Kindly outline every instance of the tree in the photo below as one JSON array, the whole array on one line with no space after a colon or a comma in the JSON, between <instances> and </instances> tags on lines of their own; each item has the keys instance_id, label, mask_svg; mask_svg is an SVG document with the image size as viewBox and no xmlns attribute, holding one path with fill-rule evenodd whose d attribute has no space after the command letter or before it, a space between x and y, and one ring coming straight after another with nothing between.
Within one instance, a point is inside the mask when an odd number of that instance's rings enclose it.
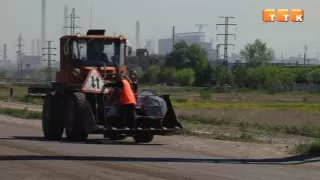
<instances>
[{"instance_id":1,"label":"tree","mask_svg":"<svg viewBox=\"0 0 320 180\"><path fill-rule=\"evenodd\" d=\"M138 77L139 78L143 78L144 74L144 72L142 68L140 67L138 67L134 69Z\"/></svg>"},{"instance_id":2,"label":"tree","mask_svg":"<svg viewBox=\"0 0 320 180\"><path fill-rule=\"evenodd\" d=\"M187 68L192 68L195 73L195 84L197 85L201 85L212 81L212 71L209 67L206 51L199 45L197 44L193 44L189 46L186 42L182 41L177 43L174 46L174 51L169 54L166 59L166 63L167 67L173 67L178 70L184 69Z\"/></svg>"},{"instance_id":3,"label":"tree","mask_svg":"<svg viewBox=\"0 0 320 180\"><path fill-rule=\"evenodd\" d=\"M173 83L175 79L174 78L176 71L177 70L173 67L168 67L170 68L163 68L160 73L158 77L159 77L159 81L163 83Z\"/></svg>"},{"instance_id":4,"label":"tree","mask_svg":"<svg viewBox=\"0 0 320 180\"><path fill-rule=\"evenodd\" d=\"M274 50L270 48L267 47L266 43L259 39L257 39L253 42L255 43L250 43L246 45L245 46L240 52L241 57L245 59L248 64L249 67L253 67L264 66L270 63L271 60L275 57Z\"/></svg>"},{"instance_id":5,"label":"tree","mask_svg":"<svg viewBox=\"0 0 320 180\"><path fill-rule=\"evenodd\" d=\"M206 67L203 71L197 71L195 75L195 85L199 86L209 84L213 84L214 74L214 68L213 70L210 66Z\"/></svg>"},{"instance_id":6,"label":"tree","mask_svg":"<svg viewBox=\"0 0 320 180\"><path fill-rule=\"evenodd\" d=\"M320 69L316 69L312 71L307 75L309 77L310 81L311 81L317 84L320 84Z\"/></svg>"},{"instance_id":7,"label":"tree","mask_svg":"<svg viewBox=\"0 0 320 180\"><path fill-rule=\"evenodd\" d=\"M214 70L213 69L214 83L217 84L223 84L224 81L225 83L225 78L226 72L225 74L225 69L224 65L220 64L219 65L218 64Z\"/></svg>"},{"instance_id":8,"label":"tree","mask_svg":"<svg viewBox=\"0 0 320 180\"><path fill-rule=\"evenodd\" d=\"M247 80L247 76L245 66L244 68L241 64L237 64L232 68L232 72L234 83L240 87L244 87L246 84Z\"/></svg>"},{"instance_id":9,"label":"tree","mask_svg":"<svg viewBox=\"0 0 320 180\"><path fill-rule=\"evenodd\" d=\"M157 84L158 82L158 75L161 71L161 67L159 65L155 64L151 66L145 71L144 76L144 77L148 83Z\"/></svg>"},{"instance_id":10,"label":"tree","mask_svg":"<svg viewBox=\"0 0 320 180\"><path fill-rule=\"evenodd\" d=\"M190 66L190 61L191 61L188 56L189 47L187 43L183 41L175 43L174 47L174 51L169 54L166 59L166 63L167 67L173 67L177 69L180 69L187 68L189 64Z\"/></svg>"},{"instance_id":11,"label":"tree","mask_svg":"<svg viewBox=\"0 0 320 180\"><path fill-rule=\"evenodd\" d=\"M176 83L177 83L182 86L190 86L194 83L195 79L195 73L193 69L191 68L186 68L184 69L178 70L175 74L174 78Z\"/></svg>"}]
</instances>

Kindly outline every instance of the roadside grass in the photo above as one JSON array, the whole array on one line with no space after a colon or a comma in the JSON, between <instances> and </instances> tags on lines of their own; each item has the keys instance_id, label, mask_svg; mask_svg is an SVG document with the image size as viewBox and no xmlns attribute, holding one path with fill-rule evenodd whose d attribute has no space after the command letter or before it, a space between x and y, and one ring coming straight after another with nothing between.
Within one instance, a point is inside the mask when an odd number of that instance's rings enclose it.
<instances>
[{"instance_id":1,"label":"roadside grass","mask_svg":"<svg viewBox=\"0 0 320 180\"><path fill-rule=\"evenodd\" d=\"M262 110L274 110L272 109L279 110L295 110L308 111L316 113L320 113L320 103L296 103L274 102L230 102L208 101L190 101L186 99L182 98L172 98L172 104L174 108L179 108L202 109L233 109ZM0 96L0 100L5 101L15 101L19 102L35 104L40 104L44 103L42 98L31 97L26 95L14 95L12 99L8 98L9 97Z\"/></svg>"},{"instance_id":2,"label":"roadside grass","mask_svg":"<svg viewBox=\"0 0 320 180\"><path fill-rule=\"evenodd\" d=\"M293 110L270 110L260 109L256 110L240 109L224 108L226 109L190 109L178 108L175 109L176 113L180 120L186 124L190 124L196 126L202 126L211 131L210 129L211 125L215 130L217 127L227 126L234 127L240 129L244 129L249 131L258 133L261 132L271 132L295 135L317 138L320 138L320 127L319 114L310 112L299 111Z\"/></svg>"},{"instance_id":3,"label":"roadside grass","mask_svg":"<svg viewBox=\"0 0 320 180\"><path fill-rule=\"evenodd\" d=\"M12 101L14 101L26 103L41 105L43 103L43 99L42 98L32 97L25 95L15 95L14 97L13 95Z\"/></svg>"},{"instance_id":4,"label":"roadside grass","mask_svg":"<svg viewBox=\"0 0 320 180\"><path fill-rule=\"evenodd\" d=\"M0 114L6 115L10 116L15 117L26 119L41 119L42 115L42 113L37 111L31 111L26 108L22 109L14 108L0 108Z\"/></svg>"},{"instance_id":5,"label":"roadside grass","mask_svg":"<svg viewBox=\"0 0 320 180\"><path fill-rule=\"evenodd\" d=\"M308 155L313 156L320 156L320 140L318 140L310 143L306 143L298 144L295 149L295 151L296 153Z\"/></svg>"},{"instance_id":6,"label":"roadside grass","mask_svg":"<svg viewBox=\"0 0 320 180\"><path fill-rule=\"evenodd\" d=\"M190 136L197 136L197 137L213 139L220 140L236 141L243 142L252 142L259 143L263 143L265 142L258 139L257 139L252 135L245 132L243 132L240 134L231 134L227 135L221 134L213 134L203 133L195 131L190 130L192 129L185 128L176 133L177 135Z\"/></svg>"}]
</instances>

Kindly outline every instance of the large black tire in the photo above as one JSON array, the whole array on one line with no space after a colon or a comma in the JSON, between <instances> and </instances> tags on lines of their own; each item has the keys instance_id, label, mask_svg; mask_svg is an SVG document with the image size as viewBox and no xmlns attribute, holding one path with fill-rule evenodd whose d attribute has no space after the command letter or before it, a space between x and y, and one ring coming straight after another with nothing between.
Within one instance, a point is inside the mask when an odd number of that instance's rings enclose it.
<instances>
[{"instance_id":1,"label":"large black tire","mask_svg":"<svg viewBox=\"0 0 320 180\"><path fill-rule=\"evenodd\" d=\"M72 95L68 100L65 116L66 118L66 132L67 140L71 141L75 141L79 142L86 141L88 134L85 130L84 124L84 120L85 116L84 117L83 112L85 112L85 108L86 98L84 94L80 92L76 92L72 94Z\"/></svg>"},{"instance_id":2,"label":"large black tire","mask_svg":"<svg viewBox=\"0 0 320 180\"><path fill-rule=\"evenodd\" d=\"M62 116L62 107L63 109L62 98L58 96L60 95L54 95L48 94L44 99L43 109L42 114L42 128L44 136L46 140L60 140L62 137L63 132L64 128L64 124Z\"/></svg>"},{"instance_id":3,"label":"large black tire","mask_svg":"<svg viewBox=\"0 0 320 180\"><path fill-rule=\"evenodd\" d=\"M134 135L133 138L134 139L136 143L147 143L151 142L154 138L154 134L146 133L138 133Z\"/></svg>"}]
</instances>

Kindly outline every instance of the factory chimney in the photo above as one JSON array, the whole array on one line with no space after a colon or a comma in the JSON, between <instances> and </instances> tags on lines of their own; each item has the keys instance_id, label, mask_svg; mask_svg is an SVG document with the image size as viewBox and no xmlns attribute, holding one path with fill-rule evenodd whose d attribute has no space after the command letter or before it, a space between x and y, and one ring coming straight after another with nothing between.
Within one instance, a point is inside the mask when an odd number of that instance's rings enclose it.
<instances>
[{"instance_id":1,"label":"factory chimney","mask_svg":"<svg viewBox=\"0 0 320 180\"><path fill-rule=\"evenodd\" d=\"M35 40L32 40L31 52L31 56L35 56Z\"/></svg>"},{"instance_id":2,"label":"factory chimney","mask_svg":"<svg viewBox=\"0 0 320 180\"><path fill-rule=\"evenodd\" d=\"M36 56L40 56L40 39L37 39L36 44Z\"/></svg>"},{"instance_id":3,"label":"factory chimney","mask_svg":"<svg viewBox=\"0 0 320 180\"><path fill-rule=\"evenodd\" d=\"M7 46L5 43L3 46L3 62L6 62L7 60Z\"/></svg>"},{"instance_id":4,"label":"factory chimney","mask_svg":"<svg viewBox=\"0 0 320 180\"><path fill-rule=\"evenodd\" d=\"M46 0L42 0L42 6L41 21L42 21L41 24L41 48L45 48L46 34Z\"/></svg>"},{"instance_id":5,"label":"factory chimney","mask_svg":"<svg viewBox=\"0 0 320 180\"><path fill-rule=\"evenodd\" d=\"M63 20L64 24L64 27L67 27L68 25L68 6L64 6L64 22ZM64 28L64 32L63 30L64 35L68 35L68 28Z\"/></svg>"},{"instance_id":6,"label":"factory chimney","mask_svg":"<svg viewBox=\"0 0 320 180\"><path fill-rule=\"evenodd\" d=\"M136 23L136 49L140 49L140 24L138 20Z\"/></svg>"}]
</instances>

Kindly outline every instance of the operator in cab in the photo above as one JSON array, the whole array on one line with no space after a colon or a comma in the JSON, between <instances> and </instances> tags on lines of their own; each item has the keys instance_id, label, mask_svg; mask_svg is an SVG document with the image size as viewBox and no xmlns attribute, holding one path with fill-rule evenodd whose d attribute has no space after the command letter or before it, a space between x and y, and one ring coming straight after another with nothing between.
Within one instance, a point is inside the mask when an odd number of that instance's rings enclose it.
<instances>
[{"instance_id":1,"label":"operator in cab","mask_svg":"<svg viewBox=\"0 0 320 180\"><path fill-rule=\"evenodd\" d=\"M104 44L97 42L93 44L93 52L91 54L90 59L94 60L95 61L103 61L108 62L108 58L107 54L104 53Z\"/></svg>"}]
</instances>

